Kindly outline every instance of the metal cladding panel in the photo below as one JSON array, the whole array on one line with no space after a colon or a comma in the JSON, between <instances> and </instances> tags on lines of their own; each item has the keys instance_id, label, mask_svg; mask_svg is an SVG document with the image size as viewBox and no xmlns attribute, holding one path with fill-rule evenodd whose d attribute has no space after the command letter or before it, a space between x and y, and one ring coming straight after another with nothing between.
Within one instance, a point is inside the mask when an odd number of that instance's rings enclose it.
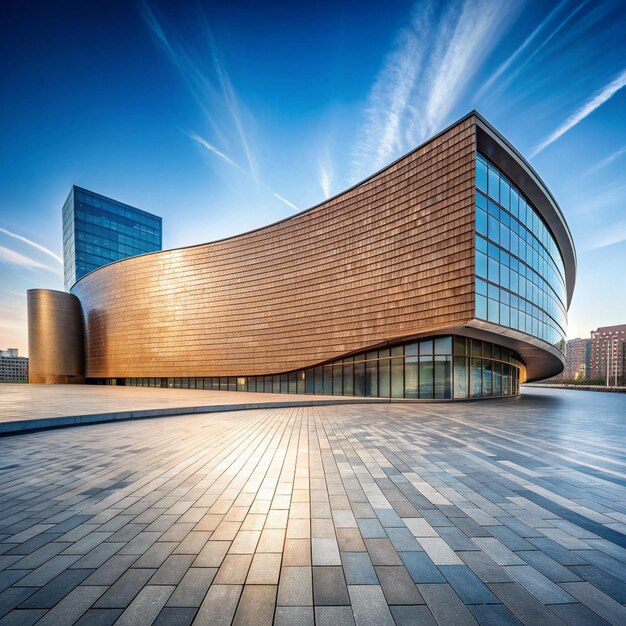
<instances>
[{"instance_id":1,"label":"metal cladding panel","mask_svg":"<svg viewBox=\"0 0 626 626\"><path fill-rule=\"evenodd\" d=\"M69 293L43 289L34 289L27 292L29 348L29 382L49 384L58 383L83 383L84 361L83 325L80 302L77 297Z\"/></svg>"},{"instance_id":2,"label":"metal cladding panel","mask_svg":"<svg viewBox=\"0 0 626 626\"><path fill-rule=\"evenodd\" d=\"M71 289L82 304L85 322L87 378L271 374L307 367L366 347L414 335L464 325L474 318L474 200L475 118L470 115L402 159L348 191L292 218L243 235L202 245L144 255L108 265L85 276Z\"/></svg>"}]
</instances>

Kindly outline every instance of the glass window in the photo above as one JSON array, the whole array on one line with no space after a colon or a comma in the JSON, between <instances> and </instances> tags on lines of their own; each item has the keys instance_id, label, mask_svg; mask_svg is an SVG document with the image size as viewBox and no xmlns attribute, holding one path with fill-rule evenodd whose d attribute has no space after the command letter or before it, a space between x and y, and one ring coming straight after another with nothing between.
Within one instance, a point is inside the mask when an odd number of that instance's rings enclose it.
<instances>
[{"instance_id":1,"label":"glass window","mask_svg":"<svg viewBox=\"0 0 626 626\"><path fill-rule=\"evenodd\" d=\"M479 192L477 192L476 197L476 201L477 207L483 209L483 210L487 210L488 204L488 200L486 196Z\"/></svg>"},{"instance_id":2,"label":"glass window","mask_svg":"<svg viewBox=\"0 0 626 626\"><path fill-rule=\"evenodd\" d=\"M497 202L499 202L500 195L499 192L499 176L496 170L490 167L489 166L488 173L488 194L491 198Z\"/></svg>"},{"instance_id":3,"label":"glass window","mask_svg":"<svg viewBox=\"0 0 626 626\"><path fill-rule=\"evenodd\" d=\"M451 369L452 360L450 356L436 356L435 359L434 386L434 394L435 398L443 398L447 399L451 397L451 382L452 378Z\"/></svg>"},{"instance_id":4,"label":"glass window","mask_svg":"<svg viewBox=\"0 0 626 626\"><path fill-rule=\"evenodd\" d=\"M306 393L306 371L298 371L297 374L297 380L296 389L298 394Z\"/></svg>"},{"instance_id":5,"label":"glass window","mask_svg":"<svg viewBox=\"0 0 626 626\"><path fill-rule=\"evenodd\" d=\"M489 215L488 220L488 238L498 244L500 240L499 236L500 234L500 223L497 218L494 217Z\"/></svg>"},{"instance_id":6,"label":"glass window","mask_svg":"<svg viewBox=\"0 0 626 626\"><path fill-rule=\"evenodd\" d=\"M391 397L396 398L400 398L404 397L404 358L393 358L391 361Z\"/></svg>"},{"instance_id":7,"label":"glass window","mask_svg":"<svg viewBox=\"0 0 626 626\"><path fill-rule=\"evenodd\" d=\"M452 354L452 337L448 336L449 337L442 337L435 339L434 344L434 354L439 355L448 355Z\"/></svg>"},{"instance_id":8,"label":"glass window","mask_svg":"<svg viewBox=\"0 0 626 626\"><path fill-rule=\"evenodd\" d=\"M390 367L389 358L379 360L379 397L390 397Z\"/></svg>"},{"instance_id":9,"label":"glass window","mask_svg":"<svg viewBox=\"0 0 626 626\"><path fill-rule=\"evenodd\" d=\"M314 370L314 380L315 378L314 387L314 394L323 394L323 367L316 367Z\"/></svg>"},{"instance_id":10,"label":"glass window","mask_svg":"<svg viewBox=\"0 0 626 626\"><path fill-rule=\"evenodd\" d=\"M378 361L374 360L366 361L366 397L378 397Z\"/></svg>"},{"instance_id":11,"label":"glass window","mask_svg":"<svg viewBox=\"0 0 626 626\"><path fill-rule=\"evenodd\" d=\"M455 356L454 359L454 399L460 399L467 398L467 378L466 357ZM455 347L456 345L456 338L455 339Z\"/></svg>"},{"instance_id":12,"label":"glass window","mask_svg":"<svg viewBox=\"0 0 626 626\"><path fill-rule=\"evenodd\" d=\"M495 323L499 323L499 302L490 298L488 300L488 313L487 317L488 321Z\"/></svg>"},{"instance_id":13,"label":"glass window","mask_svg":"<svg viewBox=\"0 0 626 626\"><path fill-rule=\"evenodd\" d=\"M343 395L343 389L342 380L343 378L342 365L336 365L332 367L333 371L333 395Z\"/></svg>"},{"instance_id":14,"label":"glass window","mask_svg":"<svg viewBox=\"0 0 626 626\"><path fill-rule=\"evenodd\" d=\"M464 337L454 336L454 355L460 355L464 356L466 353L466 340Z\"/></svg>"},{"instance_id":15,"label":"glass window","mask_svg":"<svg viewBox=\"0 0 626 626\"><path fill-rule=\"evenodd\" d=\"M433 353L433 341L431 340L424 340L426 341L421 341L419 344L419 354L422 355L432 355Z\"/></svg>"},{"instance_id":16,"label":"glass window","mask_svg":"<svg viewBox=\"0 0 626 626\"><path fill-rule=\"evenodd\" d=\"M416 343L412 343L404 346L405 355L417 355L418 353L418 344Z\"/></svg>"},{"instance_id":17,"label":"glass window","mask_svg":"<svg viewBox=\"0 0 626 626\"><path fill-rule=\"evenodd\" d=\"M364 361L360 361L354 363L354 396L365 396L366 389L365 380L365 369L366 365Z\"/></svg>"},{"instance_id":18,"label":"glass window","mask_svg":"<svg viewBox=\"0 0 626 626\"><path fill-rule=\"evenodd\" d=\"M500 203L504 208L509 209L510 205L510 187L507 181L501 178L500 183Z\"/></svg>"},{"instance_id":19,"label":"glass window","mask_svg":"<svg viewBox=\"0 0 626 626\"><path fill-rule=\"evenodd\" d=\"M487 223L488 223L487 213L481 209L477 209L476 216L476 231L486 237L487 237L488 231Z\"/></svg>"},{"instance_id":20,"label":"glass window","mask_svg":"<svg viewBox=\"0 0 626 626\"><path fill-rule=\"evenodd\" d=\"M429 356L419 358L419 398L424 398L426 399L433 398L433 378L434 374L433 357Z\"/></svg>"},{"instance_id":21,"label":"glass window","mask_svg":"<svg viewBox=\"0 0 626 626\"><path fill-rule=\"evenodd\" d=\"M494 397L502 396L501 373L502 369L502 364L498 361L493 361L493 393Z\"/></svg>"},{"instance_id":22,"label":"glass window","mask_svg":"<svg viewBox=\"0 0 626 626\"><path fill-rule=\"evenodd\" d=\"M418 398L418 358L415 356L407 356L405 359L405 397L410 398Z\"/></svg>"},{"instance_id":23,"label":"glass window","mask_svg":"<svg viewBox=\"0 0 626 626\"><path fill-rule=\"evenodd\" d=\"M471 355L474 356L481 356L482 354L482 343L480 340L472 339L468 341L472 342L471 343Z\"/></svg>"},{"instance_id":24,"label":"glass window","mask_svg":"<svg viewBox=\"0 0 626 626\"><path fill-rule=\"evenodd\" d=\"M499 284L500 274L500 265L498 261L492 257L488 257L488 280L496 284Z\"/></svg>"},{"instance_id":25,"label":"glass window","mask_svg":"<svg viewBox=\"0 0 626 626\"><path fill-rule=\"evenodd\" d=\"M353 363L345 363L343 367L343 395L354 395L354 385L353 381L354 367Z\"/></svg>"},{"instance_id":26,"label":"glass window","mask_svg":"<svg viewBox=\"0 0 626 626\"><path fill-rule=\"evenodd\" d=\"M323 367L324 372L323 377L323 391L324 395L332 395L333 371L332 365L327 365Z\"/></svg>"},{"instance_id":27,"label":"glass window","mask_svg":"<svg viewBox=\"0 0 626 626\"><path fill-rule=\"evenodd\" d=\"M487 268L487 256L479 251L476 251L476 274L482 278L487 279L488 275Z\"/></svg>"},{"instance_id":28,"label":"glass window","mask_svg":"<svg viewBox=\"0 0 626 626\"><path fill-rule=\"evenodd\" d=\"M483 397L491 397L493 393L492 380L492 362L489 360L483 360Z\"/></svg>"},{"instance_id":29,"label":"glass window","mask_svg":"<svg viewBox=\"0 0 626 626\"><path fill-rule=\"evenodd\" d=\"M470 392L472 398L482 398L482 360L478 358L471 358L470 375Z\"/></svg>"},{"instance_id":30,"label":"glass window","mask_svg":"<svg viewBox=\"0 0 626 626\"><path fill-rule=\"evenodd\" d=\"M486 164L478 158L476 160L476 186L485 193L487 193L487 177L488 177Z\"/></svg>"}]
</instances>

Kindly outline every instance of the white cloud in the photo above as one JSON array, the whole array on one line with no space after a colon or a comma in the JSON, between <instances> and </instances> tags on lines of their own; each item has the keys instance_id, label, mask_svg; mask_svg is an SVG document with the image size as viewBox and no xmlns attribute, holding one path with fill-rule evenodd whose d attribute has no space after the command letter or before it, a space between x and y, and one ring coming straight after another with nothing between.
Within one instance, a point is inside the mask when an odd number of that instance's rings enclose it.
<instances>
[{"instance_id":1,"label":"white cloud","mask_svg":"<svg viewBox=\"0 0 626 626\"><path fill-rule=\"evenodd\" d=\"M249 172L254 182L258 184L258 168L243 119L250 120L251 116L242 106L222 61L207 21L201 13L195 16L198 32L204 35L206 50L200 54L193 54L188 46L173 38L167 36L166 32L147 2L143 2L142 14L146 23L177 69L207 119L215 136L221 145L228 147L231 154L238 150L242 151L241 160L246 161ZM203 62L207 56L210 62ZM201 61L196 61L199 56Z\"/></svg>"},{"instance_id":2,"label":"white cloud","mask_svg":"<svg viewBox=\"0 0 626 626\"><path fill-rule=\"evenodd\" d=\"M618 150L588 169L586 173L593 173L598 171L606 167L623 155L626 154L626 146Z\"/></svg>"},{"instance_id":3,"label":"white cloud","mask_svg":"<svg viewBox=\"0 0 626 626\"><path fill-rule=\"evenodd\" d=\"M57 261L61 265L63 265L63 260L55 253L46 247L27 238L17 234L4 228L0 227L0 232L5 234L22 242L27 244L41 252L49 256Z\"/></svg>"},{"instance_id":4,"label":"white cloud","mask_svg":"<svg viewBox=\"0 0 626 626\"><path fill-rule=\"evenodd\" d=\"M588 249L591 250L596 250L624 242L626 241L626 221L622 221L618 223L611 225L611 227L604 230L593 242Z\"/></svg>"},{"instance_id":5,"label":"white cloud","mask_svg":"<svg viewBox=\"0 0 626 626\"><path fill-rule=\"evenodd\" d=\"M452 3L438 14L434 3L420 3L416 8L410 24L400 32L370 92L364 121L353 153L352 176L353 183L385 165L428 137L444 123L483 61L507 29L507 24L515 15L520 2L503 3L497 0L465 0Z\"/></svg>"},{"instance_id":6,"label":"white cloud","mask_svg":"<svg viewBox=\"0 0 626 626\"><path fill-rule=\"evenodd\" d=\"M490 94L493 98L498 95L509 85L513 82L516 78L562 29L579 13L590 0L584 0L562 19L544 40L532 52L523 62L523 63L510 74L506 78L497 90ZM526 41L530 43L530 38L534 39L535 32L541 30L542 25L549 21L564 3L561 3L555 8ZM519 51L527 46L525 41ZM482 88L477 95L477 97L484 92ZM517 56L515 52L513 56Z\"/></svg>"},{"instance_id":7,"label":"white cloud","mask_svg":"<svg viewBox=\"0 0 626 626\"><path fill-rule=\"evenodd\" d=\"M213 145L201 137L193 133L186 133L190 138L227 163L239 169L243 169L240 166Z\"/></svg>"},{"instance_id":8,"label":"white cloud","mask_svg":"<svg viewBox=\"0 0 626 626\"><path fill-rule=\"evenodd\" d=\"M59 274L60 269L51 267L27 256L0 245L0 262L3 262L28 268L45 269Z\"/></svg>"},{"instance_id":9,"label":"white cloud","mask_svg":"<svg viewBox=\"0 0 626 626\"><path fill-rule=\"evenodd\" d=\"M493 85L509 68L528 47L534 41L536 37L569 0L562 0L539 24L517 49L505 60L476 93L475 100L479 100ZM554 31L543 43L535 52L535 53L552 38L557 31ZM557 28L560 29L563 23ZM566 20L572 16L570 15Z\"/></svg>"},{"instance_id":10,"label":"white cloud","mask_svg":"<svg viewBox=\"0 0 626 626\"><path fill-rule=\"evenodd\" d=\"M299 210L298 207L293 204L285 198L279 194L275 192L273 192L273 196L275 197L288 206L296 210Z\"/></svg>"},{"instance_id":11,"label":"white cloud","mask_svg":"<svg viewBox=\"0 0 626 626\"><path fill-rule=\"evenodd\" d=\"M534 157L555 141L582 121L608 100L626 85L626 68L612 81L593 95L590 99L573 114L550 135L536 147L530 157Z\"/></svg>"}]
</instances>

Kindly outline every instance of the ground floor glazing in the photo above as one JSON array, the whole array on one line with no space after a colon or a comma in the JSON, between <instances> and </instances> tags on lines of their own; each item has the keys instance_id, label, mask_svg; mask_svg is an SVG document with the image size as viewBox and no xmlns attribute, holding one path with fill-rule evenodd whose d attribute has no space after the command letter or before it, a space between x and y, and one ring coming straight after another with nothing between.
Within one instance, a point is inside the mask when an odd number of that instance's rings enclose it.
<instances>
[{"instance_id":1,"label":"ground floor glazing","mask_svg":"<svg viewBox=\"0 0 626 626\"><path fill-rule=\"evenodd\" d=\"M372 350L314 367L280 374L256 376L218 377L150 377L91 379L91 383L133 386L296 394L311 394L344 396L423 399L472 399L513 396L518 395L523 364L519 356L511 350L489 342L457 336L446 335Z\"/></svg>"}]
</instances>

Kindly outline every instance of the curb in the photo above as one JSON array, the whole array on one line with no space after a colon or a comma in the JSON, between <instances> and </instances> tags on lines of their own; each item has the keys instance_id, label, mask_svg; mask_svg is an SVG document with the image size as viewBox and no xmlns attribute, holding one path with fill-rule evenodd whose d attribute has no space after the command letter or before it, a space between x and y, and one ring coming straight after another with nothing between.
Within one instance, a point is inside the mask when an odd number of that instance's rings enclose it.
<instances>
[{"instance_id":1,"label":"curb","mask_svg":"<svg viewBox=\"0 0 626 626\"><path fill-rule=\"evenodd\" d=\"M239 411L246 410L320 406L352 404L378 404L392 402L387 398L375 398L363 399L351 398L342 400L315 400L216 405L181 407L170 407L162 409L151 409L103 413L41 418L29 420L18 420L6 422L0 422L0 437L32 433L47 430L96 424L195 414Z\"/></svg>"}]
</instances>

